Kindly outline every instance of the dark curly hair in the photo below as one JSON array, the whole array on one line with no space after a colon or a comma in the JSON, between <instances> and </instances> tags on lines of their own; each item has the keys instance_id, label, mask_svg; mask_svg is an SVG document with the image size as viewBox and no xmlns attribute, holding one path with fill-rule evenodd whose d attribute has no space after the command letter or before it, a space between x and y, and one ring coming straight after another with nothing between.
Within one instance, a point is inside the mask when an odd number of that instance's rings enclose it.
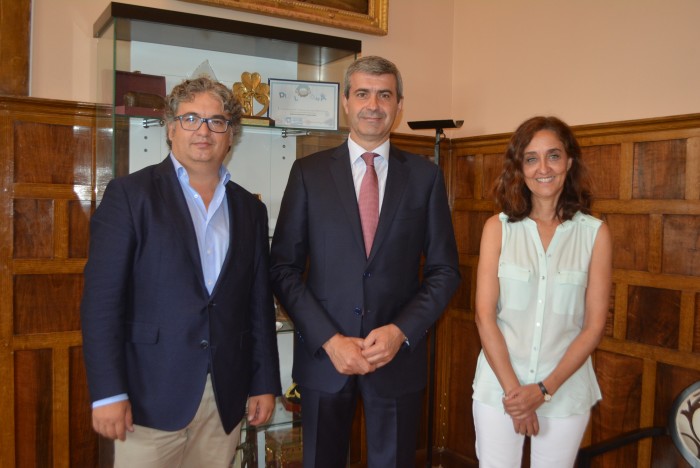
<instances>
[{"instance_id":1,"label":"dark curly hair","mask_svg":"<svg viewBox=\"0 0 700 468\"><path fill-rule=\"evenodd\" d=\"M165 97L165 110L164 115L166 123L169 124L173 122L181 102L190 102L194 100L196 94L209 93L222 102L224 112L230 115L231 122L230 126L234 135L237 135L240 131L242 111L242 107L233 94L232 90L223 84L208 77L203 75L196 78L184 80L173 88L171 92ZM166 134L166 140L169 147L172 148L172 143Z\"/></svg>"},{"instance_id":2,"label":"dark curly hair","mask_svg":"<svg viewBox=\"0 0 700 468\"><path fill-rule=\"evenodd\" d=\"M496 201L510 222L520 221L529 215L532 209L531 191L526 185L523 169L523 160L524 152L536 133L542 130L549 130L556 134L563 145L568 158L572 161L570 168L567 172L562 192L557 202L556 212L559 219L563 221L572 219L576 212L580 211L589 215L592 201L591 185L589 173L582 159L580 147L571 129L566 123L555 117L536 116L527 120L520 125L510 139L507 149L504 155L502 171L496 180L493 191Z\"/></svg>"}]
</instances>

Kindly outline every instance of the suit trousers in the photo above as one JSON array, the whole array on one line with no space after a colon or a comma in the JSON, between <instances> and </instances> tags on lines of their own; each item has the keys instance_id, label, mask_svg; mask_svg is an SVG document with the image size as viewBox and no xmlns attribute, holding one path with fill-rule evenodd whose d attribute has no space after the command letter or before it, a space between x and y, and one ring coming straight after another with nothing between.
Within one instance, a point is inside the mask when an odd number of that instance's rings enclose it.
<instances>
[{"instance_id":1,"label":"suit trousers","mask_svg":"<svg viewBox=\"0 0 700 468\"><path fill-rule=\"evenodd\" d=\"M224 431L216 405L211 379L209 373L202 399L194 418L185 428L177 431L163 431L138 425L134 425L134 432L128 432L125 442L115 441L115 461L114 468L169 468L173 467L190 468L229 468L231 464L240 441L241 423L228 435Z\"/></svg>"},{"instance_id":2,"label":"suit trousers","mask_svg":"<svg viewBox=\"0 0 700 468\"><path fill-rule=\"evenodd\" d=\"M511 417L502 410L474 400L473 405L473 413L476 432L476 451L480 468L493 468L520 467L525 436L515 432ZM584 414L558 418L544 417L538 416L540 430L538 436L532 436L530 442L530 468L573 467L590 415L589 411Z\"/></svg>"},{"instance_id":3,"label":"suit trousers","mask_svg":"<svg viewBox=\"0 0 700 468\"><path fill-rule=\"evenodd\" d=\"M415 466L415 454L420 420L423 391L411 393L395 398L379 397L362 376L351 376L345 386L337 393L328 393L300 386L302 398L303 462L304 468L341 468L347 466L350 435L357 402L361 397L365 415L368 468L402 468Z\"/></svg>"}]
</instances>

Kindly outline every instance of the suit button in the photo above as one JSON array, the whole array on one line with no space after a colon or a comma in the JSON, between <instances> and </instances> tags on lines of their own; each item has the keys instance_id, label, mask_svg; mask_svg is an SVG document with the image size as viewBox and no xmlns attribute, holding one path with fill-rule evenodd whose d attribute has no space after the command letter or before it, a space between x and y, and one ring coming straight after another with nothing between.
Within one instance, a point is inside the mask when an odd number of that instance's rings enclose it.
<instances>
[{"instance_id":1,"label":"suit button","mask_svg":"<svg viewBox=\"0 0 700 468\"><path fill-rule=\"evenodd\" d=\"M200 343L200 348L203 350L207 349L209 346L209 344L207 340L202 340Z\"/></svg>"},{"instance_id":2,"label":"suit button","mask_svg":"<svg viewBox=\"0 0 700 468\"><path fill-rule=\"evenodd\" d=\"M363 275L364 278L370 278L372 276L371 272L364 272Z\"/></svg>"},{"instance_id":3,"label":"suit button","mask_svg":"<svg viewBox=\"0 0 700 468\"><path fill-rule=\"evenodd\" d=\"M359 316L360 315L362 314L362 309L360 307L356 307L354 310L354 313Z\"/></svg>"}]
</instances>

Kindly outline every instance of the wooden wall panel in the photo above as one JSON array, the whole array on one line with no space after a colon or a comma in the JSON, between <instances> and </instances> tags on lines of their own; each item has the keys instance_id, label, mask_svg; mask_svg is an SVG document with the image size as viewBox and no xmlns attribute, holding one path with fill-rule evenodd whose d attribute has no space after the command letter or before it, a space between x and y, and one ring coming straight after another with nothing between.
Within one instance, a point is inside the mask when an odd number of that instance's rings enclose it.
<instances>
[{"instance_id":1,"label":"wooden wall panel","mask_svg":"<svg viewBox=\"0 0 700 468\"><path fill-rule=\"evenodd\" d=\"M692 327L693 331L693 338L692 353L700 353L700 293L696 293L694 299L695 306L693 312L693 323Z\"/></svg>"},{"instance_id":2,"label":"wooden wall panel","mask_svg":"<svg viewBox=\"0 0 700 468\"><path fill-rule=\"evenodd\" d=\"M459 210L454 209L454 221L455 235L457 239L459 252L468 255L478 255L481 238L481 232L484 224L489 217L493 215L493 212Z\"/></svg>"},{"instance_id":3,"label":"wooden wall panel","mask_svg":"<svg viewBox=\"0 0 700 468\"><path fill-rule=\"evenodd\" d=\"M664 217L663 224L662 265L662 272L666 274L673 274L700 277L700 216L689 216L671 215Z\"/></svg>"},{"instance_id":4,"label":"wooden wall panel","mask_svg":"<svg viewBox=\"0 0 700 468\"><path fill-rule=\"evenodd\" d=\"M15 390L14 395L14 417L16 428L15 448L16 452L16 467L48 467L53 466L52 435L53 395L52 380L52 354L50 349L40 349L15 352L14 373Z\"/></svg>"},{"instance_id":5,"label":"wooden wall panel","mask_svg":"<svg viewBox=\"0 0 700 468\"><path fill-rule=\"evenodd\" d=\"M612 234L614 245L619 246L615 253L613 260L613 267L619 269L647 271L648 267L649 238L650 234L649 219L648 215L638 214L622 214L608 213L603 216L604 221L608 223Z\"/></svg>"},{"instance_id":6,"label":"wooden wall panel","mask_svg":"<svg viewBox=\"0 0 700 468\"><path fill-rule=\"evenodd\" d=\"M638 142L634 146L633 199L683 199L685 192L685 159L686 141L682 139L673 139L675 140Z\"/></svg>"},{"instance_id":7,"label":"wooden wall panel","mask_svg":"<svg viewBox=\"0 0 700 468\"><path fill-rule=\"evenodd\" d=\"M588 437L598 440L602 440L613 437L618 434L632 430L639 427L642 396L642 382L644 367L643 359L600 350L595 353L594 366L600 386L609 389L591 418L591 432ZM599 460L599 467L608 467L635 466L637 457L637 445L631 445L606 455Z\"/></svg>"},{"instance_id":8,"label":"wooden wall panel","mask_svg":"<svg viewBox=\"0 0 700 468\"><path fill-rule=\"evenodd\" d=\"M53 240L53 200L19 199L14 202L13 224L14 230L13 236L14 242L14 258L53 258L54 247Z\"/></svg>"},{"instance_id":9,"label":"wooden wall panel","mask_svg":"<svg viewBox=\"0 0 700 468\"><path fill-rule=\"evenodd\" d=\"M619 197L620 179L620 167L621 149L620 145L597 145L582 148L582 157L588 168L594 184L594 194L597 199L616 199Z\"/></svg>"},{"instance_id":10,"label":"wooden wall panel","mask_svg":"<svg viewBox=\"0 0 700 468\"><path fill-rule=\"evenodd\" d=\"M594 408L584 445L609 438L628 430L662 423L671 401L686 385L700 378L700 250L697 242L700 223L700 114L574 127L595 184L593 213L609 224L613 239L613 287L604 338L594 356L594 363L603 394L603 401ZM450 345L441 346L440 368L444 409L438 426L449 432L437 439L444 467L477 466L473 444L471 407L463 402L471 399L472 372L468 360L475 359L480 347L475 329L470 333L466 324L474 321L473 305L480 233L488 216L496 212L489 189L500 169L502 159L510 134L501 134L450 141L450 153L440 162L448 178L463 279L471 285L460 289L460 298L453 301L438 327L438 339ZM668 441L647 440L596 460L597 466L683 466ZM680 382L662 390L670 378ZM467 290L471 300L465 310L464 299Z\"/></svg>"},{"instance_id":11,"label":"wooden wall panel","mask_svg":"<svg viewBox=\"0 0 700 468\"><path fill-rule=\"evenodd\" d=\"M463 416L471 413L472 402L470 394L467 390L471 389L479 347L470 347L467 352L456 354L451 354L449 361L443 362L446 373L450 378L446 380L444 395L450 395L449 399L444 397L441 406L441 420L438 444L442 447L473 447L475 438L474 424ZM445 349L464 349L461 343L468 342L478 342L478 334L475 324L465 312L455 313L451 311L442 321L446 332L440 335ZM469 450L458 455L465 461L470 459L473 453ZM449 406L445 404L449 400Z\"/></svg>"},{"instance_id":12,"label":"wooden wall panel","mask_svg":"<svg viewBox=\"0 0 700 468\"><path fill-rule=\"evenodd\" d=\"M94 105L5 96L0 98L0 215L0 413L0 467L52 467L97 466L97 438L91 427L91 418L81 352L79 304L82 293L82 272L87 256L88 220L93 208L96 190L94 161L96 109ZM111 165L102 170L102 181L111 173Z\"/></svg>"},{"instance_id":13,"label":"wooden wall panel","mask_svg":"<svg viewBox=\"0 0 700 468\"><path fill-rule=\"evenodd\" d=\"M80 467L97 466L96 461L99 457L99 451L98 440L94 434L91 422L90 399L87 384L87 379L83 362L82 348L75 346L69 349L69 406L72 410L69 415L69 443L70 467Z\"/></svg>"},{"instance_id":14,"label":"wooden wall panel","mask_svg":"<svg viewBox=\"0 0 700 468\"><path fill-rule=\"evenodd\" d=\"M67 202L68 220L68 250L67 254L68 258L87 258L89 242L89 220L95 207L94 201L85 201L73 200Z\"/></svg>"},{"instance_id":15,"label":"wooden wall panel","mask_svg":"<svg viewBox=\"0 0 700 468\"><path fill-rule=\"evenodd\" d=\"M30 122L18 120L14 124L14 150L15 176L14 181L18 183L37 183L90 185L92 177L92 161L93 131L91 127L81 126L56 125L49 123ZM41 147L41 151L36 150Z\"/></svg>"},{"instance_id":16,"label":"wooden wall panel","mask_svg":"<svg viewBox=\"0 0 700 468\"><path fill-rule=\"evenodd\" d=\"M83 282L82 274L47 274L15 275L13 296L14 306L14 331L16 335L59 332L80 330L80 304Z\"/></svg>"},{"instance_id":17,"label":"wooden wall panel","mask_svg":"<svg viewBox=\"0 0 700 468\"><path fill-rule=\"evenodd\" d=\"M31 14L32 0L0 0L0 64L0 94L24 96L29 95L29 75L31 28Z\"/></svg>"},{"instance_id":18,"label":"wooden wall panel","mask_svg":"<svg viewBox=\"0 0 700 468\"><path fill-rule=\"evenodd\" d=\"M649 345L674 349L678 348L678 339L680 312L680 291L631 285L628 289L627 324L626 340Z\"/></svg>"}]
</instances>

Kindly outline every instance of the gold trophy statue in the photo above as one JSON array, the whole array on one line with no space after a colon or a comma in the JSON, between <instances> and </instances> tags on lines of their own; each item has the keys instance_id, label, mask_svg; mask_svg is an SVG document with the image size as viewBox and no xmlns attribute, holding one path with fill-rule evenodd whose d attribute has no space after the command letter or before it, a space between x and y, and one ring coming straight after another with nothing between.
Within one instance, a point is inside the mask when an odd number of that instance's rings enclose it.
<instances>
[{"instance_id":1,"label":"gold trophy statue","mask_svg":"<svg viewBox=\"0 0 700 468\"><path fill-rule=\"evenodd\" d=\"M262 82L260 73L254 72L244 72L241 76L241 81L234 83L232 90L235 96L241 104L243 108L242 124L265 126L274 126L274 120L263 116L268 112L270 100L270 89L268 84ZM254 106L255 102L259 103L263 108L254 114Z\"/></svg>"}]
</instances>

